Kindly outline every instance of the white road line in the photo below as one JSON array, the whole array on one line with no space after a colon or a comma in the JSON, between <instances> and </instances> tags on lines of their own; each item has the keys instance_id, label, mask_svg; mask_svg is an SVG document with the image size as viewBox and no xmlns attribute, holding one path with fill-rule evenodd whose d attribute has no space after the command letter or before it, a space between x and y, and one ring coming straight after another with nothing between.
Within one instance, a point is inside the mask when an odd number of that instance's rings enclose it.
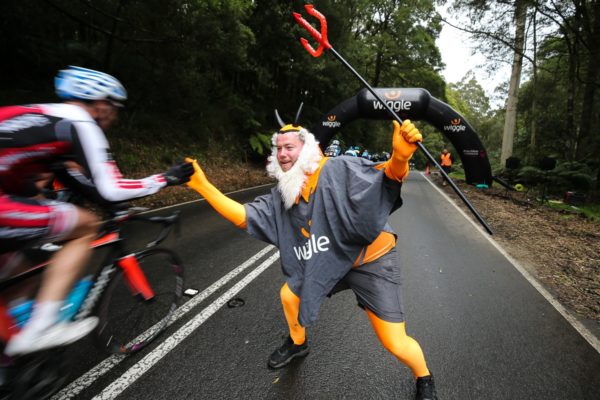
<instances>
[{"instance_id":1,"label":"white road line","mask_svg":"<svg viewBox=\"0 0 600 400\"><path fill-rule=\"evenodd\" d=\"M221 278L206 289L177 309L169 325L181 318L204 300L246 269L253 265L261 258L276 247L272 245L269 245ZM120 363L127 356L121 355L112 355L78 378L52 397L52 400L65 400L74 398L98 379Z\"/></svg>"},{"instance_id":2,"label":"white road line","mask_svg":"<svg viewBox=\"0 0 600 400\"><path fill-rule=\"evenodd\" d=\"M521 265L514 259L479 225L471 218L444 192L440 189L423 173L420 174L444 197L468 220L473 224L476 229L503 255L556 310L570 323L595 350L600 354L600 340L568 311Z\"/></svg>"},{"instance_id":3,"label":"white road line","mask_svg":"<svg viewBox=\"0 0 600 400\"><path fill-rule=\"evenodd\" d=\"M187 337L240 291L263 272L279 258L279 251L266 260L216 300L164 341L156 348L107 387L99 394L92 399L96 400L113 399L119 395Z\"/></svg>"},{"instance_id":4,"label":"white road line","mask_svg":"<svg viewBox=\"0 0 600 400\"><path fill-rule=\"evenodd\" d=\"M199 199L193 200L188 201L158 208L149 210L143 213L150 213L160 211L193 203L198 202L205 201L204 197ZM224 193L227 196L238 193L255 189L263 188L264 187L271 186L275 183L269 183L247 188L238 190L230 192Z\"/></svg>"}]
</instances>

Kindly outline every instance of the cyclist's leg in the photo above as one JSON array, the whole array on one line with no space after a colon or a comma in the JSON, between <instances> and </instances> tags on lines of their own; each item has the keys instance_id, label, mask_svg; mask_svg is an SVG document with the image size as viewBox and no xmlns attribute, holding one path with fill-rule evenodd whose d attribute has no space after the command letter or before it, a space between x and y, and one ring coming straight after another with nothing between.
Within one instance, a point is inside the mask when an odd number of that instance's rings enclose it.
<instances>
[{"instance_id":1,"label":"cyclist's leg","mask_svg":"<svg viewBox=\"0 0 600 400\"><path fill-rule=\"evenodd\" d=\"M8 201L13 209L7 212L7 207L0 208L0 224L6 229L14 228L12 235L25 243L33 240L60 241L67 241L63 248L55 254L43 275L39 294L31 317L22 330L10 340L5 349L5 354L9 355L24 354L52 347L68 344L84 336L92 330L97 323L97 318L92 318L67 324L59 324L58 317L63 300L84 267L90 252L89 245L93 239L97 224L97 218L90 212L70 204L40 200L10 198Z\"/></svg>"},{"instance_id":2,"label":"cyclist's leg","mask_svg":"<svg viewBox=\"0 0 600 400\"><path fill-rule=\"evenodd\" d=\"M87 263L91 254L90 247L97 231L98 223L98 218L89 211L76 207L76 216L77 220L70 234L62 240L68 240L60 250L56 252L50 260L48 268L45 270L41 288L36 298L36 302L40 303L48 301L58 301L64 299L75 282L79 278Z\"/></svg>"}]
</instances>

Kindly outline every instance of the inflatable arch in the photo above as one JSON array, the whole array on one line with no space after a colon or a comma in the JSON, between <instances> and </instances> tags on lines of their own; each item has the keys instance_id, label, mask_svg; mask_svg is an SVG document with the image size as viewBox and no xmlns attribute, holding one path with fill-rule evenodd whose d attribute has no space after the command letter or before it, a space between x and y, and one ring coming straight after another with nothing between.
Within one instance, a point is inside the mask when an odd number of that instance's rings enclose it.
<instances>
[{"instance_id":1,"label":"inflatable arch","mask_svg":"<svg viewBox=\"0 0 600 400\"><path fill-rule=\"evenodd\" d=\"M488 186L492 185L492 173L487 153L473 128L468 123L465 119L447 104L431 96L427 90L418 88L378 88L374 90L402 119L421 120L427 122L443 133L453 146L460 158L465 172L466 182L473 185L483 184ZM363 89L355 96L344 101L325 114L313 131L321 146L325 147L336 133L347 124L357 119L367 119L392 120L391 116L387 110L367 89Z\"/></svg>"}]
</instances>

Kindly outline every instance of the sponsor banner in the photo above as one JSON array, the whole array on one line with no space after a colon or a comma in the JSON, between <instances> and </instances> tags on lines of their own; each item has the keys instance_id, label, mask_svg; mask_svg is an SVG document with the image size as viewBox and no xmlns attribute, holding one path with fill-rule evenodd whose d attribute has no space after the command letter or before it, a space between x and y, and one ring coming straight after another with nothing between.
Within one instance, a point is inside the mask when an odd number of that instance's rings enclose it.
<instances>
[{"instance_id":1,"label":"sponsor banner","mask_svg":"<svg viewBox=\"0 0 600 400\"><path fill-rule=\"evenodd\" d=\"M407 119L426 122L432 125L445 136L446 141L452 145L461 159L465 173L465 180L470 184L492 184L492 173L487 154L476 133L465 119L447 104L433 97L427 90L420 88L376 88L375 91L381 99L381 102L368 89L364 88L354 96L345 100L327 112L315 127L313 132L322 146L328 143L338 132L343 126L344 130L354 121L360 119L388 120L393 119L387 110L387 106L402 119ZM319 250L316 242L309 247L297 249L297 255L308 257L314 249Z\"/></svg>"}]
</instances>

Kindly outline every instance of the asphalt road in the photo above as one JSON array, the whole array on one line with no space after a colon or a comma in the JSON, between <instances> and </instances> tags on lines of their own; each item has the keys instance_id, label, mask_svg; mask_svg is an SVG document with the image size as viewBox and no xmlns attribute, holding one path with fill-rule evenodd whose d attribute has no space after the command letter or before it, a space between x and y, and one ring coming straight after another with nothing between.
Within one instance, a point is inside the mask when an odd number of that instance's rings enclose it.
<instances>
[{"instance_id":1,"label":"asphalt road","mask_svg":"<svg viewBox=\"0 0 600 400\"><path fill-rule=\"evenodd\" d=\"M87 339L66 351L72 361L71 382L54 398L188 399L411 399L414 395L414 382L410 372L383 349L377 340L364 313L357 307L353 294L347 290L324 302L317 325L309 331L311 353L304 359L295 361L286 368L274 371L267 368L266 359L287 334L278 294L283 281L276 250L248 236L212 211L204 201L178 206L183 212L182 236L169 243L186 261L186 286L201 292L182 306L189 308L154 345L129 358L107 357L96 350ZM498 249L418 173L413 173L403 188L404 206L389 218L399 236L398 247L403 267L407 330L421 345L435 377L440 399L600 399L600 355L508 260ZM248 201L268 188L260 188L232 195L239 201ZM231 309L226 304L233 296L243 298L245 305Z\"/></svg>"}]
</instances>

